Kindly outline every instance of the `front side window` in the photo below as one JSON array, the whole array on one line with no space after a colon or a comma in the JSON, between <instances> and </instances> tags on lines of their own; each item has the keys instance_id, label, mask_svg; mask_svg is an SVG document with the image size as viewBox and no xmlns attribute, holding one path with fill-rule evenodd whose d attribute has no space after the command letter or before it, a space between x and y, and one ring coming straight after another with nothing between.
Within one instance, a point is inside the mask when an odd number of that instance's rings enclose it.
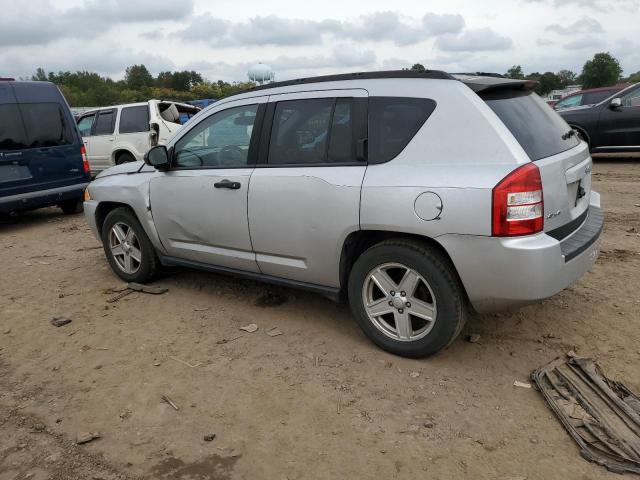
<instances>
[{"instance_id":1,"label":"front side window","mask_svg":"<svg viewBox=\"0 0 640 480\"><path fill-rule=\"evenodd\" d=\"M91 129L95 118L95 114L96 113L81 117L78 121L78 128L82 136L86 137L91 135Z\"/></svg>"},{"instance_id":2,"label":"front side window","mask_svg":"<svg viewBox=\"0 0 640 480\"><path fill-rule=\"evenodd\" d=\"M371 97L369 101L369 147L368 154L370 163L382 163L390 160L397 156L407 145L426 121L435 109L437 103L433 100L424 98L392 97Z\"/></svg>"},{"instance_id":3,"label":"front side window","mask_svg":"<svg viewBox=\"0 0 640 480\"><path fill-rule=\"evenodd\" d=\"M622 101L622 106L627 107L640 107L640 88L630 92L621 97Z\"/></svg>"},{"instance_id":4,"label":"front side window","mask_svg":"<svg viewBox=\"0 0 640 480\"><path fill-rule=\"evenodd\" d=\"M245 105L218 112L204 119L181 138L176 144L174 149L175 166L184 168L203 167L242 167L248 164L249 149L254 125L258 108L258 105Z\"/></svg>"},{"instance_id":5,"label":"front side window","mask_svg":"<svg viewBox=\"0 0 640 480\"><path fill-rule=\"evenodd\" d=\"M353 123L353 98L321 98L277 102L274 115L268 162L274 165L302 165L332 163L348 163L354 160Z\"/></svg>"},{"instance_id":6,"label":"front side window","mask_svg":"<svg viewBox=\"0 0 640 480\"><path fill-rule=\"evenodd\" d=\"M108 135L113 133L114 129L114 119L115 115L113 109L108 111L103 111L99 112L98 117L96 121L96 126L94 131L94 135Z\"/></svg>"},{"instance_id":7,"label":"front side window","mask_svg":"<svg viewBox=\"0 0 640 480\"><path fill-rule=\"evenodd\" d=\"M126 107L122 109L120 116L119 131L120 134L143 132L149 131L149 112L148 105L142 105L140 106Z\"/></svg>"},{"instance_id":8,"label":"front side window","mask_svg":"<svg viewBox=\"0 0 640 480\"><path fill-rule=\"evenodd\" d=\"M10 151L28 148L28 140L21 118L18 104L0 104L0 151Z\"/></svg>"},{"instance_id":9,"label":"front side window","mask_svg":"<svg viewBox=\"0 0 640 480\"><path fill-rule=\"evenodd\" d=\"M582 101L582 94L576 94L578 95L573 95L565 98L561 100L555 105L555 109L560 109L578 106L580 106Z\"/></svg>"}]
</instances>

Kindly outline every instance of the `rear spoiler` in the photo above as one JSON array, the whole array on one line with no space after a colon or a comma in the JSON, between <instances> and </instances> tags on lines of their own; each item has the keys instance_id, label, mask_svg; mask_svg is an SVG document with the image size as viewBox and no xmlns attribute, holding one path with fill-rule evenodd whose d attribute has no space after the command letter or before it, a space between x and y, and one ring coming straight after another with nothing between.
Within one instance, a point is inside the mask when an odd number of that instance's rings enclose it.
<instances>
[{"instance_id":1,"label":"rear spoiler","mask_svg":"<svg viewBox=\"0 0 640 480\"><path fill-rule=\"evenodd\" d=\"M524 80L505 78L500 78L492 76L477 76L461 74L454 74L453 77L466 85L477 93L501 90L516 90L529 91L535 89L539 84L539 82L532 80Z\"/></svg>"}]
</instances>

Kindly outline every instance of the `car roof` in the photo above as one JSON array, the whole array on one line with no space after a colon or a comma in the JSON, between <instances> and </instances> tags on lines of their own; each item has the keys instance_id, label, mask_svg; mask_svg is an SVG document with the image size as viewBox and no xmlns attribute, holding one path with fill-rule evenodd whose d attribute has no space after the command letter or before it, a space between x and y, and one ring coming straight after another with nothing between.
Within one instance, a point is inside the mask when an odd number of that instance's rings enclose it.
<instances>
[{"instance_id":1,"label":"car roof","mask_svg":"<svg viewBox=\"0 0 640 480\"><path fill-rule=\"evenodd\" d=\"M486 73L472 74L451 74L438 70L428 70L420 72L409 70L390 70L384 71L359 72L300 78L256 86L236 93L225 98L225 100L234 97L245 94L284 87L330 82L366 80L387 79L415 79L460 81L476 92L505 88L516 89L533 89L538 83L534 81L510 79L497 74Z\"/></svg>"},{"instance_id":2,"label":"car roof","mask_svg":"<svg viewBox=\"0 0 640 480\"><path fill-rule=\"evenodd\" d=\"M62 96L55 84L45 81L2 81L2 85L8 88L14 93L7 98L3 95L0 99L0 103L4 103L8 100L13 103L13 96L18 103L25 102L51 102L60 103L62 100Z\"/></svg>"}]
</instances>

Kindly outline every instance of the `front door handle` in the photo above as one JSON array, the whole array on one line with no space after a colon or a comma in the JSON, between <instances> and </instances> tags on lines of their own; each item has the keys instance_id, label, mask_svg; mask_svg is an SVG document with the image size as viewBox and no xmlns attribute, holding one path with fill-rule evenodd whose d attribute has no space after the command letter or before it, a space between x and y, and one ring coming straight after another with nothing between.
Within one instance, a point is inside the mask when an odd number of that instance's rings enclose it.
<instances>
[{"instance_id":1,"label":"front door handle","mask_svg":"<svg viewBox=\"0 0 640 480\"><path fill-rule=\"evenodd\" d=\"M227 179L215 183L214 186L216 188L223 188L235 190L240 189L241 185L239 182L233 182Z\"/></svg>"}]
</instances>

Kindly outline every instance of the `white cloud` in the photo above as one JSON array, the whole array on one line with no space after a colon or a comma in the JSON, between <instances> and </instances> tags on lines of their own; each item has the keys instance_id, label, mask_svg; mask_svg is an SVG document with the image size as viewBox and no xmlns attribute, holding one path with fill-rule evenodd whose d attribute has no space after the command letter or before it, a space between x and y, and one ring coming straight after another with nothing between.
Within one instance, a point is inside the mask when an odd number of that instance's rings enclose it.
<instances>
[{"instance_id":1,"label":"white cloud","mask_svg":"<svg viewBox=\"0 0 640 480\"><path fill-rule=\"evenodd\" d=\"M604 30L600 22L595 19L587 17L583 17L578 20L570 24L565 26L557 23L549 25L544 30L562 35L570 35L590 33L602 33Z\"/></svg>"},{"instance_id":2,"label":"white cloud","mask_svg":"<svg viewBox=\"0 0 640 480\"><path fill-rule=\"evenodd\" d=\"M443 51L465 52L488 51L495 51L506 50L512 47L513 42L510 38L499 34L488 28L480 28L482 29L467 30L458 35L448 34L440 37L436 39L435 46Z\"/></svg>"}]
</instances>

